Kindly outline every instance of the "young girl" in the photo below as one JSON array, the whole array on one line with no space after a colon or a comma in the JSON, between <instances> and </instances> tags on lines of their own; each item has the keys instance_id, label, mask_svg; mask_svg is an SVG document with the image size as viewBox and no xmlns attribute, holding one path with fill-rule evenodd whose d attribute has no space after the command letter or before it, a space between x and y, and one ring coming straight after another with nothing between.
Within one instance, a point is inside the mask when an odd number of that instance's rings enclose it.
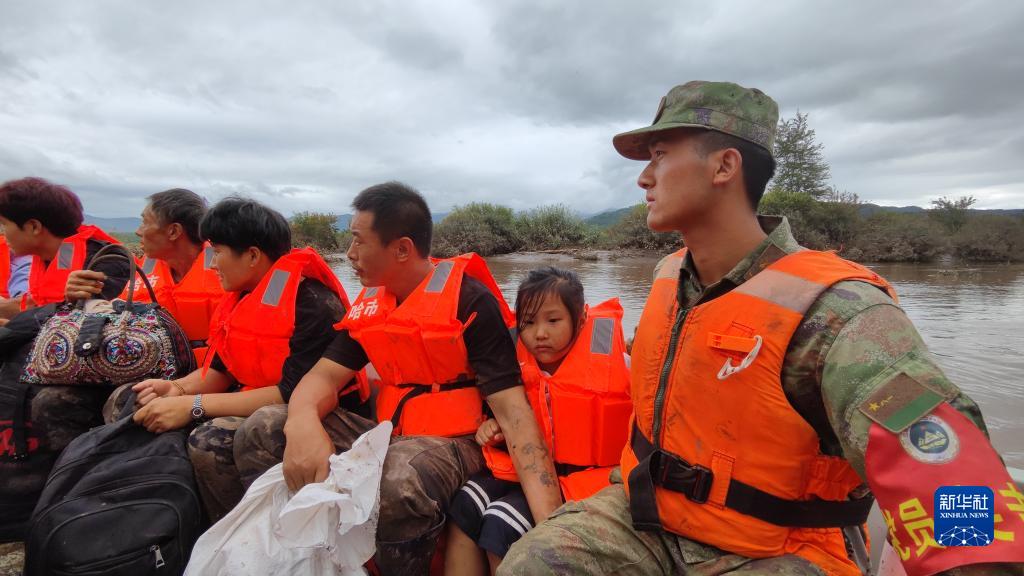
<instances>
[{"instance_id":1,"label":"young girl","mask_svg":"<svg viewBox=\"0 0 1024 576\"><path fill-rule=\"evenodd\" d=\"M527 395L554 460L565 500L584 499L609 484L608 474L617 463L628 436L628 421L631 410L628 361L621 327L622 309L616 298L588 309L584 303L583 288L577 275L569 270L547 267L531 271L518 289L516 311L518 335L517 350ZM528 504L517 478L497 421L491 418L481 425L475 438L483 448L489 470L472 477L455 496L451 509L445 562L447 575L480 574L495 570L510 546L534 525Z\"/></svg>"}]
</instances>

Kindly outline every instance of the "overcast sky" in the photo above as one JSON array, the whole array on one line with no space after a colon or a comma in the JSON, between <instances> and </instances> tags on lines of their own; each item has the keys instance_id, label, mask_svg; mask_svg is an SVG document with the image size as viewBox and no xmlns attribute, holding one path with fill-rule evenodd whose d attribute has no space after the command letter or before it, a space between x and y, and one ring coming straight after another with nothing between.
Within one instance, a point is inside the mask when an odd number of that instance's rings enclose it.
<instances>
[{"instance_id":1,"label":"overcast sky","mask_svg":"<svg viewBox=\"0 0 1024 576\"><path fill-rule=\"evenodd\" d=\"M381 180L400 179L422 190L436 212L473 201L495 202L520 209L561 202L585 214L630 205L643 199L635 180L643 165L619 157L609 144L613 133L651 123L660 98L674 85L693 79L728 80L760 88L779 102L783 117L806 111L831 164L833 184L873 203L924 206L937 196L975 195L981 208L1024 208L1024 2L655 2L327 1L315 2L211 1L183 2L0 2L0 181L35 174L72 187L93 216L136 216L150 192L185 186L215 200L233 192L251 196L290 214L303 209L344 213L356 192Z\"/></svg>"}]
</instances>

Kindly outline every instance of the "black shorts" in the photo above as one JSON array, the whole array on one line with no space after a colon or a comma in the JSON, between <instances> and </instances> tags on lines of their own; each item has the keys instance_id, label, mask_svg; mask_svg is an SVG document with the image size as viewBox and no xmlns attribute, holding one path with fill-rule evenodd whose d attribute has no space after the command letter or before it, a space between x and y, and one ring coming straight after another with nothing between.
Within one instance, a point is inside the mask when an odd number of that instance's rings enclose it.
<instances>
[{"instance_id":1,"label":"black shorts","mask_svg":"<svg viewBox=\"0 0 1024 576\"><path fill-rule=\"evenodd\" d=\"M506 481L495 478L488 470L470 478L456 494L449 509L449 520L453 522L483 549L500 557L504 557L513 543L523 536L533 526L532 517L525 495L519 483Z\"/></svg>"}]
</instances>

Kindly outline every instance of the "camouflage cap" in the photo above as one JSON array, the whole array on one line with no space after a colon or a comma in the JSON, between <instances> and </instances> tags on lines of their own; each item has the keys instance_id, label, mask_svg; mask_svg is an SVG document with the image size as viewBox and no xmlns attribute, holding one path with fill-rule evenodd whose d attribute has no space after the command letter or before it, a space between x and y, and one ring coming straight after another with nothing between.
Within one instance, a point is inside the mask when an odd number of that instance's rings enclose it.
<instances>
[{"instance_id":1,"label":"camouflage cap","mask_svg":"<svg viewBox=\"0 0 1024 576\"><path fill-rule=\"evenodd\" d=\"M734 83L720 82L692 81L675 87L662 99L652 125L616 135L613 139L613 145L619 153L627 158L637 160L648 160L650 156L648 145L653 134L672 129L689 127L717 130L747 140L766 149L772 154L778 117L778 104L758 89L748 89Z\"/></svg>"}]
</instances>

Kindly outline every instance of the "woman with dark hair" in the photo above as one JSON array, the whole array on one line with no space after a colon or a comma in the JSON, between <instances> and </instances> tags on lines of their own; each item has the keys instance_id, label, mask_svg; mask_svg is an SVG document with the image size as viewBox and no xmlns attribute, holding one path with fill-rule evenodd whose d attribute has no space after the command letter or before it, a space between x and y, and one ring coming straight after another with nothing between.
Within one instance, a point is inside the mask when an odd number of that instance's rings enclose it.
<instances>
[{"instance_id":1,"label":"woman with dark hair","mask_svg":"<svg viewBox=\"0 0 1024 576\"><path fill-rule=\"evenodd\" d=\"M53 184L41 178L29 177L0 184L0 224L12 253L16 256L31 255L33 259L27 292L20 297L0 300L0 321L6 320L27 309L65 300L65 289L71 272L84 268L94 254L107 244L120 243L97 227L83 224L82 205L77 196L64 186ZM129 265L125 262L111 260L97 264L97 294L108 299L116 297L123 289L128 279Z\"/></svg>"},{"instance_id":2,"label":"woman with dark hair","mask_svg":"<svg viewBox=\"0 0 1024 576\"><path fill-rule=\"evenodd\" d=\"M202 423L190 435L189 448L197 474L212 467L213 474L239 476L233 465L232 439L237 426L248 416L263 406L286 403L299 380L314 365L335 335L333 324L341 319L349 303L343 288L324 260L311 248L292 250L289 224L281 214L254 201L230 197L218 203L204 217L200 226L202 237L212 245L211 265L227 293L213 314L209 340L210 349L203 367L177 380L147 380L132 386L141 407L133 418L151 431L158 433L183 427L193 422ZM224 494L200 484L201 495L211 511L224 509L216 504L224 500L236 502L244 491L240 479L234 487L238 494ZM356 409L369 395L366 386L354 386L344 391L343 402Z\"/></svg>"},{"instance_id":3,"label":"woman with dark hair","mask_svg":"<svg viewBox=\"0 0 1024 576\"><path fill-rule=\"evenodd\" d=\"M583 500L609 484L609 476L625 444L630 410L628 358L621 327L622 309L616 298L588 308L585 303L583 286L574 271L550 267L532 270L519 287L516 301L517 351L527 396L553 458L564 500ZM504 436L496 419L491 418L482 423L475 438L483 449L488 470L471 477L456 494L451 505L446 557L446 575L480 574L493 573L512 544L533 527L533 517L511 459L504 445Z\"/></svg>"},{"instance_id":4,"label":"woman with dark hair","mask_svg":"<svg viewBox=\"0 0 1024 576\"><path fill-rule=\"evenodd\" d=\"M100 410L111 391L108 387L88 386L30 386L19 381L26 358L43 321L53 308L28 309L64 301L66 284L71 273L84 267L102 247L118 242L97 227L83 225L82 205L76 195L66 188L39 178L24 178L0 184L0 226L13 255L32 258L27 290L20 297L0 298L0 417L0 438L23 438L22 448L15 441L7 455L17 457L0 459L0 506L4 511L0 518L0 538L19 533L39 494L55 458L74 438L102 422ZM126 258L105 260L96 265L99 294L108 299L116 297L126 283L130 266ZM19 420L29 422L31 426L18 424Z\"/></svg>"}]
</instances>

